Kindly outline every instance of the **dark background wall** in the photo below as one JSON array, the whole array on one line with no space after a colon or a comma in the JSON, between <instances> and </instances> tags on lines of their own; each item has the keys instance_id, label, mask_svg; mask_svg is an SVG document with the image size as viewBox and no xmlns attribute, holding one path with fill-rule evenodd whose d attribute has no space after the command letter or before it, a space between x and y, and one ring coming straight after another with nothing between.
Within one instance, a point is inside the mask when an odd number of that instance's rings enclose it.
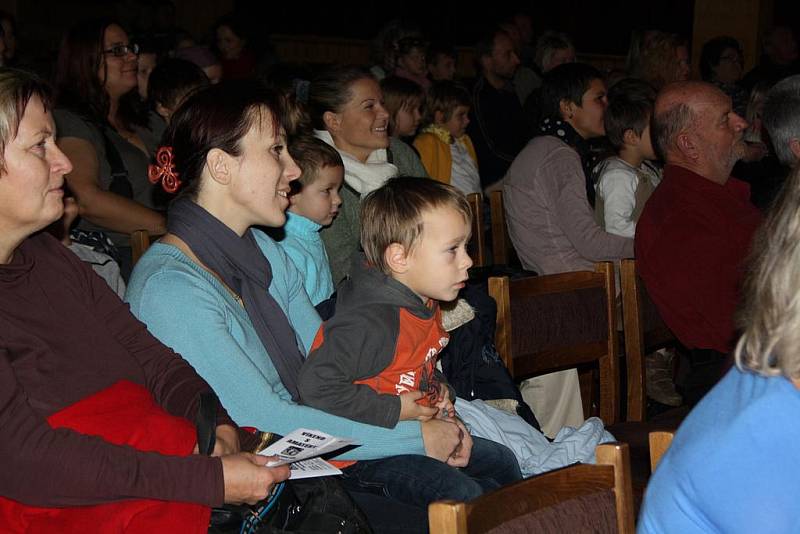
<instances>
[{"instance_id":1,"label":"dark background wall","mask_svg":"<svg viewBox=\"0 0 800 534\"><path fill-rule=\"evenodd\" d=\"M416 23L428 36L462 45L472 45L489 22L501 19L519 10L531 13L537 33L549 28L565 31L574 37L579 52L591 54L626 54L631 29L656 28L676 32L691 38L694 12L694 0L645 0L633 1L611 0L556 0L523 2L484 0L484 4L492 7L481 10L476 4L453 0L394 2L367 0L352 2L326 2L321 5L303 2L251 0L174 0L176 24L188 30L201 40L209 38L211 25L220 15L233 10L246 14L255 42L271 34L338 36L357 39L371 39L388 20L399 18L409 23ZM20 28L21 49L44 63L52 58L63 30L75 21L88 16L113 15L132 28L147 28L157 18L159 2L154 0L0 0L0 7L16 14ZM800 30L800 3L796 0L774 0L772 11L776 20ZM726 0L718 0L723 6Z\"/></svg>"}]
</instances>

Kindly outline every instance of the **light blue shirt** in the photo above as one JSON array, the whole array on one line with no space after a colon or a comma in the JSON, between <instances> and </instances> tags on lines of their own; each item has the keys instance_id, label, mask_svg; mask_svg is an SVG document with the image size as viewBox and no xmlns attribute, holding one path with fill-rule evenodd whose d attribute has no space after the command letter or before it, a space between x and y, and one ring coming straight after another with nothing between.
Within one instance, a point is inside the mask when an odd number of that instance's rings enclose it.
<instances>
[{"instance_id":1,"label":"light blue shirt","mask_svg":"<svg viewBox=\"0 0 800 534\"><path fill-rule=\"evenodd\" d=\"M302 275L305 289L313 305L317 305L321 302L330 298L335 290L332 279L331 270L327 254L319 232L321 225L301 215L286 211L287 220L283 228L285 235L278 243Z\"/></svg>"},{"instance_id":2,"label":"light blue shirt","mask_svg":"<svg viewBox=\"0 0 800 534\"><path fill-rule=\"evenodd\" d=\"M214 389L232 418L241 426L252 426L284 435L299 427L319 430L338 436L354 438L363 445L342 455L339 459L372 459L404 454L425 454L420 425L417 421L401 421L392 429L362 424L294 403L280 379L245 310L217 278L191 260L174 246L155 242L137 263L127 289L126 298L133 312L157 338L183 356ZM305 292L301 275L280 247L262 232L255 231L257 242L271 264L273 276L269 291L287 315L297 334L301 351L307 352L321 323Z\"/></svg>"},{"instance_id":3,"label":"light blue shirt","mask_svg":"<svg viewBox=\"0 0 800 534\"><path fill-rule=\"evenodd\" d=\"M767 377L733 368L695 408L681 426L647 487L637 532L641 534L658 533L766 533L775 534L800 532L800 507L797 502L800 485L800 391L785 376Z\"/></svg>"}]
</instances>

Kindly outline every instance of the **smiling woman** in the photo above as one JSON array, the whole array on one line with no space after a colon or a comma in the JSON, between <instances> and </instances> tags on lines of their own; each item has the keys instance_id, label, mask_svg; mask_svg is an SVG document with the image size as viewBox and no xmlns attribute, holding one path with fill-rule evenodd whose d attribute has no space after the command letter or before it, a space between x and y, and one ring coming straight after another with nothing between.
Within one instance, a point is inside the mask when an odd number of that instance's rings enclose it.
<instances>
[{"instance_id":1,"label":"smiling woman","mask_svg":"<svg viewBox=\"0 0 800 534\"><path fill-rule=\"evenodd\" d=\"M57 108L54 114L59 133L59 145L73 163L75 169L67 175L67 184L77 199L81 219L79 226L84 230L104 230L119 250L118 258L123 276L127 278L131 265L129 236L134 230L146 229L152 234L162 234L165 230L163 215L155 210L154 189L147 179L147 165L155 150L160 131L158 120L141 112L137 92L137 78L138 46L131 42L121 26L108 20L93 20L78 24L66 33L59 52L56 76Z\"/></svg>"},{"instance_id":2,"label":"smiling woman","mask_svg":"<svg viewBox=\"0 0 800 534\"><path fill-rule=\"evenodd\" d=\"M380 187L390 178L398 175L398 168L389 161L389 114L384 105L380 86L371 74L360 68L348 66L334 66L321 73L312 81L309 96L309 105L316 136L334 147L342 157L345 169L345 184L341 189L342 203L340 213L331 226L320 232L329 257L334 284L344 279L349 271L352 254L359 248L359 198Z\"/></svg>"}]
</instances>

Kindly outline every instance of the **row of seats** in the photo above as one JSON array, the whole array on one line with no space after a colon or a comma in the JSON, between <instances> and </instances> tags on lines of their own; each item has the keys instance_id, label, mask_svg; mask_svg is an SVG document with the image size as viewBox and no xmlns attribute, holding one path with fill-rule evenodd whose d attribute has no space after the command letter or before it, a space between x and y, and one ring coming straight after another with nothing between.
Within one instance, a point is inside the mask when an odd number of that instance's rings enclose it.
<instances>
[{"instance_id":1,"label":"row of seats","mask_svg":"<svg viewBox=\"0 0 800 534\"><path fill-rule=\"evenodd\" d=\"M524 532L558 533L581 532L629 534L635 533L635 518L628 445L624 443L600 444L596 449L597 465L577 464L556 470L503 487L468 502L442 501L432 503L428 509L430 532L438 534L513 534ZM671 442L673 432L652 432L650 436L650 459L653 471Z\"/></svg>"}]
</instances>

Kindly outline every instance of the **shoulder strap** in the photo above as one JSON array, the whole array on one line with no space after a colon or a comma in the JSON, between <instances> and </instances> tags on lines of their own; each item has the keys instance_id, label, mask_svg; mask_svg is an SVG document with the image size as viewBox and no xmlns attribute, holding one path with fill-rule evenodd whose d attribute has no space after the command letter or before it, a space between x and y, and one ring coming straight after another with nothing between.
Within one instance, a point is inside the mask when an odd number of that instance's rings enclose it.
<instances>
[{"instance_id":1,"label":"shoulder strap","mask_svg":"<svg viewBox=\"0 0 800 534\"><path fill-rule=\"evenodd\" d=\"M102 125L100 130L104 140L106 158L109 164L111 172L111 179L109 191L129 199L133 199L133 189L129 178L129 174L126 168L119 152L109 137L108 132L108 126Z\"/></svg>"}]
</instances>

